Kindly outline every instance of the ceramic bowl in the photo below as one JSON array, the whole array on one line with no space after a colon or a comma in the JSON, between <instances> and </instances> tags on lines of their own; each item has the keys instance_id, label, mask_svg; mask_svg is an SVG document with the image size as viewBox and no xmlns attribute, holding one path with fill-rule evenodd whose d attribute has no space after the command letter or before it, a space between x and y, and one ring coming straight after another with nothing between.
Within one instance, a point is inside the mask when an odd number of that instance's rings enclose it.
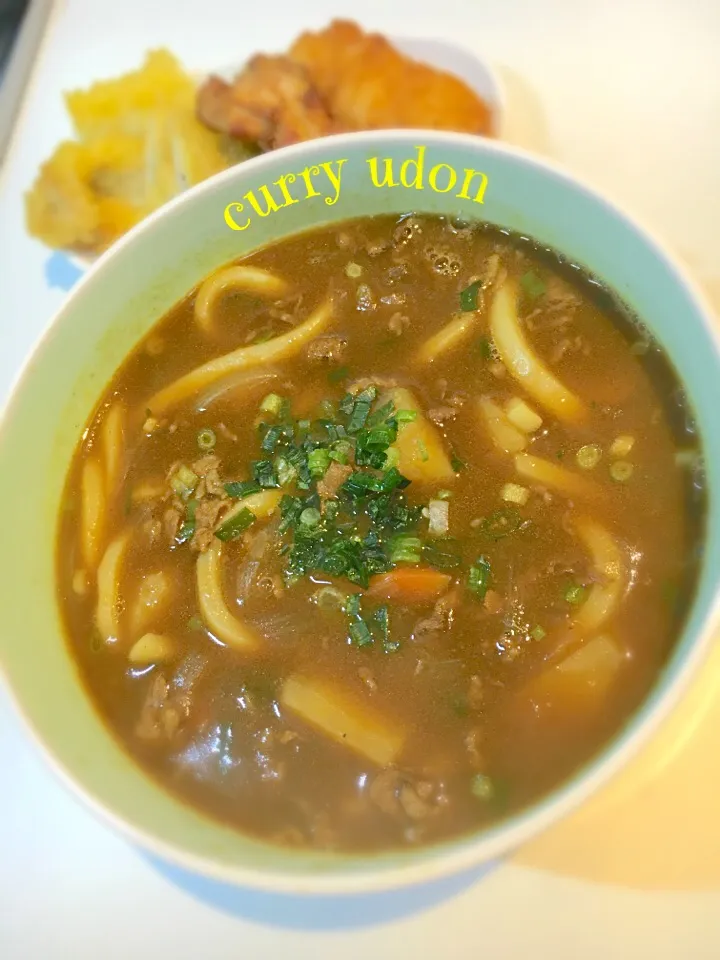
<instances>
[{"instance_id":1,"label":"ceramic bowl","mask_svg":"<svg viewBox=\"0 0 720 960\"><path fill-rule=\"evenodd\" d=\"M215 877L271 890L344 893L420 882L467 868L504 854L576 806L625 762L672 708L706 650L719 617L720 539L720 418L717 413L720 354L712 317L691 284L656 241L622 212L564 171L500 144L474 137L417 131L389 132L331 137L279 151L239 165L194 188L154 214L114 245L76 286L21 372L0 427L0 502L3 506L0 594L0 664L20 710L51 763L96 812L142 846L168 860ZM297 231L362 215L406 212L410 210L486 220L530 236L565 253L611 286L645 321L676 366L694 409L705 450L709 505L701 574L690 612L673 651L649 696L610 743L570 780L528 808L489 829L431 847L368 855L301 852L273 847L214 822L176 799L145 775L120 746L92 708L65 642L55 595L55 534L67 468L82 430L117 366L158 318L214 267ZM293 202L284 202L278 183L283 176ZM263 185L275 202L268 207Z\"/></svg>"}]
</instances>

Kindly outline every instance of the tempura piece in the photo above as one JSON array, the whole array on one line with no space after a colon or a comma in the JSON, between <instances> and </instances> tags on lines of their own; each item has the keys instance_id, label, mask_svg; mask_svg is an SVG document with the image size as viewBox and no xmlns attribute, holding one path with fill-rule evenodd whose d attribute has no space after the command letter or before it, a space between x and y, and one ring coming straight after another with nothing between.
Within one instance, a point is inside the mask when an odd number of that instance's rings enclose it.
<instances>
[{"instance_id":1,"label":"tempura piece","mask_svg":"<svg viewBox=\"0 0 720 960\"><path fill-rule=\"evenodd\" d=\"M75 91L65 97L78 140L63 142L41 169L38 178L26 197L26 215L29 232L51 246L93 253L100 252L142 218L181 191L230 165L219 138L195 118L195 83L168 51L159 50L149 53L142 68L119 78L100 82L85 91Z\"/></svg>"},{"instance_id":2,"label":"tempura piece","mask_svg":"<svg viewBox=\"0 0 720 960\"><path fill-rule=\"evenodd\" d=\"M259 145L265 151L286 145L327 135L335 131L333 122L306 70L287 56L269 56L260 54L252 57L231 84L215 76L208 77L197 92L197 115L210 128Z\"/></svg>"},{"instance_id":3,"label":"tempura piece","mask_svg":"<svg viewBox=\"0 0 720 960\"><path fill-rule=\"evenodd\" d=\"M290 48L290 57L305 68L338 127L345 130L364 130L400 127L412 127L482 134L490 133L491 115L487 105L458 77L413 60L397 51L389 41L379 34L366 34L356 23L336 19L324 31L303 33Z\"/></svg>"},{"instance_id":4,"label":"tempura piece","mask_svg":"<svg viewBox=\"0 0 720 960\"><path fill-rule=\"evenodd\" d=\"M403 733L375 714L369 707L354 702L341 691L324 682L293 674L284 682L280 696L281 704L298 715L306 722L343 746L351 749L383 768L394 761L402 748L404 738Z\"/></svg>"}]
</instances>

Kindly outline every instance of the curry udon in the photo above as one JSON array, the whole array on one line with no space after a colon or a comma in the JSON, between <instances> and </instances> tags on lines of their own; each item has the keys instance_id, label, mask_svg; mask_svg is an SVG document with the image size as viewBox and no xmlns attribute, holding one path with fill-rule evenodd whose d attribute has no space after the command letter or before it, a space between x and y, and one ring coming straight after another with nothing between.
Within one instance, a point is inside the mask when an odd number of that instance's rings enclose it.
<instances>
[{"instance_id":1,"label":"curry udon","mask_svg":"<svg viewBox=\"0 0 720 960\"><path fill-rule=\"evenodd\" d=\"M75 657L95 704L132 756L169 789L210 815L276 843L357 850L426 843L476 829L537 798L582 765L619 727L647 693L669 652L692 589L702 516L697 440L671 367L622 304L583 271L530 241L491 227L426 216L368 218L292 237L215 272L163 318L118 370L79 445L68 479L57 552L60 603Z\"/></svg>"}]
</instances>

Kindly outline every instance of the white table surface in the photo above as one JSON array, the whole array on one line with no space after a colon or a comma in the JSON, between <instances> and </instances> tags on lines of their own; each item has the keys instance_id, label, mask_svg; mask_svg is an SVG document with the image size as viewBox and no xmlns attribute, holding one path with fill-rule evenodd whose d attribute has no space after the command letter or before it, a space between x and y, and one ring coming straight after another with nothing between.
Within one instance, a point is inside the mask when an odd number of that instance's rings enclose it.
<instances>
[{"instance_id":1,"label":"white table surface","mask_svg":"<svg viewBox=\"0 0 720 960\"><path fill-rule=\"evenodd\" d=\"M168 958L342 959L501 958L708 960L720 957L720 833L714 824L720 804L720 753L710 731L719 663L713 662L683 708L673 741L660 740L643 780L626 778L623 802L582 817L526 854L491 869L418 890L337 901L279 897L218 885L156 864L93 818L52 778L0 687L0 959ZM505 138L556 157L644 219L689 263L716 304L720 307L720 0L483 0L327 2L204 0L57 0L0 178L0 397L4 398L21 363L63 297L74 270L24 233L22 198L40 163L69 131L60 92L136 67L148 46L168 46L191 69L202 70L239 61L254 50L280 50L301 30L346 15L389 33L453 40L503 66L510 106ZM652 848L634 845L641 824L650 825ZM572 853L590 842L598 848L572 865ZM684 792L668 767L683 773Z\"/></svg>"}]
</instances>

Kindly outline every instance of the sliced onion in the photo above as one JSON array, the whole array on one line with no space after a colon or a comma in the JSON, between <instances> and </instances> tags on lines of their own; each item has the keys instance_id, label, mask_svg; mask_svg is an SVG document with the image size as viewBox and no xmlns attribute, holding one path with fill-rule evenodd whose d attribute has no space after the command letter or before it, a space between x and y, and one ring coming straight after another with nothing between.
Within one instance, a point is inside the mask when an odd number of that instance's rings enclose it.
<instances>
[{"instance_id":1,"label":"sliced onion","mask_svg":"<svg viewBox=\"0 0 720 960\"><path fill-rule=\"evenodd\" d=\"M431 500L429 503L429 534L432 536L440 536L446 534L449 529L449 503L445 500Z\"/></svg>"},{"instance_id":2,"label":"sliced onion","mask_svg":"<svg viewBox=\"0 0 720 960\"><path fill-rule=\"evenodd\" d=\"M196 412L203 412L219 399L236 390L244 391L268 382L279 377L279 370L271 369L245 369L234 372L216 383L199 397L195 403L194 408Z\"/></svg>"},{"instance_id":3,"label":"sliced onion","mask_svg":"<svg viewBox=\"0 0 720 960\"><path fill-rule=\"evenodd\" d=\"M220 541L216 541L204 552L199 555L196 566L198 600L203 621L210 632L221 641L243 652L253 652L258 646L258 638L254 630L234 616L225 603L222 586L222 570L221 566L222 548Z\"/></svg>"}]
</instances>

